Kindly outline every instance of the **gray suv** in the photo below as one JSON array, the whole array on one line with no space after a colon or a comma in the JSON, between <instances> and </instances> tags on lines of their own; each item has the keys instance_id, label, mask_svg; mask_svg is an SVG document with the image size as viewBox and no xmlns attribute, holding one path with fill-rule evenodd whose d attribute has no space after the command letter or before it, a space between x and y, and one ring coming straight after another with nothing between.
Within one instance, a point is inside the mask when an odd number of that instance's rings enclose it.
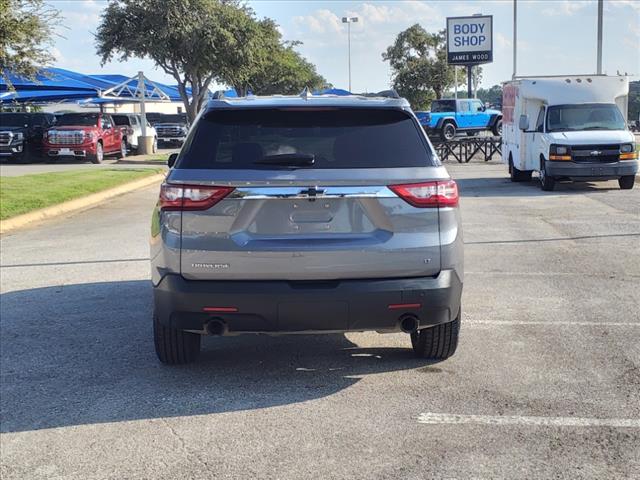
<instances>
[{"instance_id":1,"label":"gray suv","mask_svg":"<svg viewBox=\"0 0 640 480\"><path fill-rule=\"evenodd\" d=\"M179 155L170 159L171 169L162 187L152 223L151 266L154 291L154 338L158 359L167 364L191 363L198 356L202 335L321 333L356 331L409 332L414 351L419 357L442 360L456 351L460 326L463 277L463 248L457 186L442 165L406 101L396 96L323 96L301 95L211 100L195 122Z\"/></svg>"}]
</instances>

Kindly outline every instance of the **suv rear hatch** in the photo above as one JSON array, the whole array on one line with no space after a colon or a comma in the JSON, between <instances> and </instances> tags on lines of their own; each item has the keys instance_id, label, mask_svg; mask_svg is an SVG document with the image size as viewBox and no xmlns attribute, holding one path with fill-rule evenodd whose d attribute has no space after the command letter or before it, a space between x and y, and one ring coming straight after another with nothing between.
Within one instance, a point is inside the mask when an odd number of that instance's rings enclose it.
<instances>
[{"instance_id":1,"label":"suv rear hatch","mask_svg":"<svg viewBox=\"0 0 640 480\"><path fill-rule=\"evenodd\" d=\"M400 109L364 108L307 108L257 109L215 109L203 115L191 132L161 194L161 201L165 209L181 210L181 273L184 278L194 280L317 280L433 276L440 271L439 211L437 201L420 203L430 192L432 201L449 179L443 168L438 167L419 125L409 113ZM422 185L395 189L396 184L418 184Z\"/></svg>"}]
</instances>

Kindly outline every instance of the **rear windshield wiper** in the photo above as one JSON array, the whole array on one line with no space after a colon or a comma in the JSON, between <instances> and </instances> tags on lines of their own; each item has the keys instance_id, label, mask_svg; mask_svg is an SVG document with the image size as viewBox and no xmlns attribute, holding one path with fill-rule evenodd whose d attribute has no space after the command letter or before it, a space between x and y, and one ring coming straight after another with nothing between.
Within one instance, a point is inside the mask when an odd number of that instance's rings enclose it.
<instances>
[{"instance_id":1,"label":"rear windshield wiper","mask_svg":"<svg viewBox=\"0 0 640 480\"><path fill-rule=\"evenodd\" d=\"M313 166L315 162L315 155L311 154L293 153L286 154L277 154L264 156L253 163L260 164L284 166L298 167Z\"/></svg>"}]
</instances>

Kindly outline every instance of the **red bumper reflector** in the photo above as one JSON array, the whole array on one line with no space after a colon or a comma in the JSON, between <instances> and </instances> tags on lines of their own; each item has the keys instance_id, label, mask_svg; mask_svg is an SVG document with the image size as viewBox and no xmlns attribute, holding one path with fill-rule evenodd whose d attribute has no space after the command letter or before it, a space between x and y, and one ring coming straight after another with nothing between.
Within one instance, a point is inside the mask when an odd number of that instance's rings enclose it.
<instances>
[{"instance_id":1,"label":"red bumper reflector","mask_svg":"<svg viewBox=\"0 0 640 480\"><path fill-rule=\"evenodd\" d=\"M234 307L205 307L202 309L204 312L225 313L233 313L238 312L238 308Z\"/></svg>"},{"instance_id":2,"label":"red bumper reflector","mask_svg":"<svg viewBox=\"0 0 640 480\"><path fill-rule=\"evenodd\" d=\"M404 304L392 304L388 305L388 309L392 310L401 309L405 309L420 308L422 304L418 303L408 303Z\"/></svg>"}]
</instances>

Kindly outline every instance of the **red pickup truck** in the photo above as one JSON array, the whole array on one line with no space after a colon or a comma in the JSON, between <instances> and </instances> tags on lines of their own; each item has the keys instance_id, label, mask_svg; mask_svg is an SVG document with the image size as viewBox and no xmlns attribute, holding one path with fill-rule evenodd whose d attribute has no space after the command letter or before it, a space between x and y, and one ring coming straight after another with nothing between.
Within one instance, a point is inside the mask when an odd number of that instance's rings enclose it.
<instances>
[{"instance_id":1,"label":"red pickup truck","mask_svg":"<svg viewBox=\"0 0 640 480\"><path fill-rule=\"evenodd\" d=\"M55 127L48 129L43 142L44 155L48 157L56 157L71 156L77 159L87 159L94 163L102 163L106 155L116 155L116 159L126 157L126 144L123 140L122 131L113 121L110 115L102 113L68 113L58 117Z\"/></svg>"}]
</instances>

